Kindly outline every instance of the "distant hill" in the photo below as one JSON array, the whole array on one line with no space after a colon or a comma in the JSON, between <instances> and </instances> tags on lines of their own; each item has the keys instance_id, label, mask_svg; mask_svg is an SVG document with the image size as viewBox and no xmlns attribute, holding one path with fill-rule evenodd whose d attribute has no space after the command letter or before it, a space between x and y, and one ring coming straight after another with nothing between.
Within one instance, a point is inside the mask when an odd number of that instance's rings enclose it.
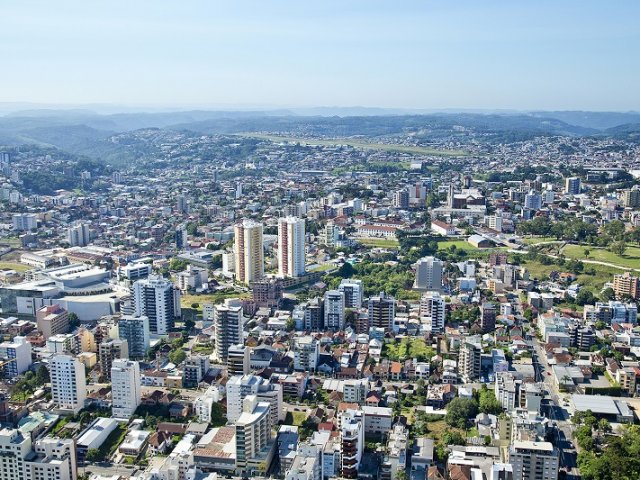
<instances>
[{"instance_id":1,"label":"distant hill","mask_svg":"<svg viewBox=\"0 0 640 480\"><path fill-rule=\"evenodd\" d=\"M606 130L618 126L635 123L640 123L640 112L599 112L577 111L553 111L551 112L535 112L531 115L557 119L572 125L601 130Z\"/></svg>"}]
</instances>

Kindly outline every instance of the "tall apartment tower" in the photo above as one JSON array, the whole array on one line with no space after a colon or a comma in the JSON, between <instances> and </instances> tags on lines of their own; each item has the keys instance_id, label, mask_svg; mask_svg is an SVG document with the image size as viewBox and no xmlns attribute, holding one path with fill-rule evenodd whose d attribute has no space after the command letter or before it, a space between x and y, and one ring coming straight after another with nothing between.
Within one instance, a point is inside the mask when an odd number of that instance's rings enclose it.
<instances>
[{"instance_id":1,"label":"tall apartment tower","mask_svg":"<svg viewBox=\"0 0 640 480\"><path fill-rule=\"evenodd\" d=\"M339 285L338 290L344 293L345 301L345 308L361 308L363 300L363 295L364 289L362 280L356 279L343 279Z\"/></svg>"},{"instance_id":2,"label":"tall apartment tower","mask_svg":"<svg viewBox=\"0 0 640 480\"><path fill-rule=\"evenodd\" d=\"M427 325L427 329L431 331L432 334L444 334L446 305L443 297L437 292L427 292L422 295L420 303L420 320Z\"/></svg>"},{"instance_id":3,"label":"tall apartment tower","mask_svg":"<svg viewBox=\"0 0 640 480\"><path fill-rule=\"evenodd\" d=\"M150 346L150 336L149 319L145 316L135 316L123 315L118 321L118 326L119 338L127 341L129 354L129 358L134 359L142 359L145 355Z\"/></svg>"},{"instance_id":4,"label":"tall apartment tower","mask_svg":"<svg viewBox=\"0 0 640 480\"><path fill-rule=\"evenodd\" d=\"M224 304L214 306L214 316L213 320L215 339L215 352L218 361L224 363L228 362L228 353L230 346L244 343L243 334L244 319L242 307L238 299L226 299Z\"/></svg>"},{"instance_id":5,"label":"tall apartment tower","mask_svg":"<svg viewBox=\"0 0 640 480\"><path fill-rule=\"evenodd\" d=\"M112 394L112 417L120 419L128 419L134 414L141 401L141 379L139 366L138 362L122 359L117 359L112 362L111 372Z\"/></svg>"},{"instance_id":6,"label":"tall apartment tower","mask_svg":"<svg viewBox=\"0 0 640 480\"><path fill-rule=\"evenodd\" d=\"M248 347L241 343L239 344L229 346L227 360L227 374L229 377L235 375L247 375L250 371L250 352Z\"/></svg>"},{"instance_id":7,"label":"tall apartment tower","mask_svg":"<svg viewBox=\"0 0 640 480\"><path fill-rule=\"evenodd\" d=\"M393 324L395 316L395 301L394 297L385 294L385 292L380 292L379 296L373 296L368 299L368 306L369 328L373 327L382 328L386 331L391 331L393 328Z\"/></svg>"},{"instance_id":8,"label":"tall apartment tower","mask_svg":"<svg viewBox=\"0 0 640 480\"><path fill-rule=\"evenodd\" d=\"M83 408L86 395L85 367L80 361L69 355L58 354L52 357L49 365L50 371L52 399L56 410L69 413L76 414Z\"/></svg>"},{"instance_id":9,"label":"tall apartment tower","mask_svg":"<svg viewBox=\"0 0 640 480\"><path fill-rule=\"evenodd\" d=\"M78 246L85 246L89 244L90 240L90 233L89 224L84 223L80 223L69 228L67 232L67 241L71 247Z\"/></svg>"},{"instance_id":10,"label":"tall apartment tower","mask_svg":"<svg viewBox=\"0 0 640 480\"><path fill-rule=\"evenodd\" d=\"M227 418L230 422L234 422L242 415L244 399L250 395L257 395L259 402L267 402L269 405L270 415L272 419L272 424L276 424L282 417L284 412L283 405L283 392L280 384L273 384L261 377L254 375L246 375L240 376L236 376L229 377L226 387L227 391Z\"/></svg>"},{"instance_id":11,"label":"tall apartment tower","mask_svg":"<svg viewBox=\"0 0 640 480\"><path fill-rule=\"evenodd\" d=\"M575 195L579 194L581 190L581 181L579 177L569 177L565 179L565 188L564 190L566 194L570 194Z\"/></svg>"},{"instance_id":12,"label":"tall apartment tower","mask_svg":"<svg viewBox=\"0 0 640 480\"><path fill-rule=\"evenodd\" d=\"M118 339L112 339L110 340L101 342L98 347L98 358L100 366L100 369L103 375L110 379L113 362L118 359L129 359L128 344L126 340Z\"/></svg>"},{"instance_id":13,"label":"tall apartment tower","mask_svg":"<svg viewBox=\"0 0 640 480\"><path fill-rule=\"evenodd\" d=\"M241 472L246 473L249 468L249 464L255 463L255 459L264 454L273 441L272 434L272 425L270 413L269 404L265 402L259 402L258 398L254 395L250 395L243 400L243 412L237 420L235 424L236 436L236 469Z\"/></svg>"},{"instance_id":14,"label":"tall apartment tower","mask_svg":"<svg viewBox=\"0 0 640 480\"><path fill-rule=\"evenodd\" d=\"M483 303L481 307L481 312L480 325L483 333L487 333L495 331L496 317L496 308L495 304L491 303Z\"/></svg>"},{"instance_id":15,"label":"tall apartment tower","mask_svg":"<svg viewBox=\"0 0 640 480\"><path fill-rule=\"evenodd\" d=\"M294 217L279 218L278 227L278 274L282 277L297 277L305 275L305 220Z\"/></svg>"},{"instance_id":16,"label":"tall apartment tower","mask_svg":"<svg viewBox=\"0 0 640 480\"><path fill-rule=\"evenodd\" d=\"M354 479L358 477L358 472L364 449L364 431L365 427L364 414L361 410L347 410L341 414L340 420L341 466L341 478Z\"/></svg>"},{"instance_id":17,"label":"tall apartment tower","mask_svg":"<svg viewBox=\"0 0 640 480\"><path fill-rule=\"evenodd\" d=\"M331 290L326 292L325 291L324 304L324 328L335 331L339 331L344 329L345 311L345 298L344 293L337 290Z\"/></svg>"},{"instance_id":18,"label":"tall apartment tower","mask_svg":"<svg viewBox=\"0 0 640 480\"><path fill-rule=\"evenodd\" d=\"M442 279L443 265L442 261L435 257L429 256L419 260L416 265L416 276L414 284L414 288L419 290L440 291L442 290Z\"/></svg>"},{"instance_id":19,"label":"tall apartment tower","mask_svg":"<svg viewBox=\"0 0 640 480\"><path fill-rule=\"evenodd\" d=\"M52 305L44 306L36 312L36 317L37 327L42 333L45 340L54 335L68 333L70 326L68 311L56 304Z\"/></svg>"},{"instance_id":20,"label":"tall apartment tower","mask_svg":"<svg viewBox=\"0 0 640 480\"><path fill-rule=\"evenodd\" d=\"M264 276L263 224L249 220L246 220L234 226L235 243L234 247L235 265L235 273L237 281L247 284Z\"/></svg>"},{"instance_id":21,"label":"tall apartment tower","mask_svg":"<svg viewBox=\"0 0 640 480\"><path fill-rule=\"evenodd\" d=\"M175 318L180 317L181 313L180 304L180 291L170 281L166 280L159 276L150 276L146 279L138 280L133 285L135 316L146 316L149 320L149 328L151 333L159 335L166 335L174 326Z\"/></svg>"}]
</instances>

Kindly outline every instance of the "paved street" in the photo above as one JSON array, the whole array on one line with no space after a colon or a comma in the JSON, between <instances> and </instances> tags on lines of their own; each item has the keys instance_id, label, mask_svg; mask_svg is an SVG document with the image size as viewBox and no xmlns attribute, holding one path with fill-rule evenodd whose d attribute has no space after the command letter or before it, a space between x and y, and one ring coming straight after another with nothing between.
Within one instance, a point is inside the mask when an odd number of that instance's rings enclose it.
<instances>
[{"instance_id":1,"label":"paved street","mask_svg":"<svg viewBox=\"0 0 640 480\"><path fill-rule=\"evenodd\" d=\"M579 472L577 468L577 452L573 443L573 436L574 426L570 421L570 417L566 409L562 408L562 395L559 391L553 376L548 374L552 368L548 365L542 344L535 337L532 339L533 349L533 364L536 371L536 380L544 383L546 393L546 397L543 403L542 413L552 420L558 427L555 433L554 443L560 450L561 455L560 462L561 467L565 467L569 471L566 478L571 479L576 479L580 478Z\"/></svg>"}]
</instances>

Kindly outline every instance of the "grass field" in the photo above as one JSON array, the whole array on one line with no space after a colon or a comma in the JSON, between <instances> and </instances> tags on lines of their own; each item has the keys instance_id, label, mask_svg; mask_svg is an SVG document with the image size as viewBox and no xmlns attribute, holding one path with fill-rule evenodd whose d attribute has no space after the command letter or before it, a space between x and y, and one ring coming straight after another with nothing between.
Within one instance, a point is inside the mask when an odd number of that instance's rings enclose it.
<instances>
[{"instance_id":1,"label":"grass field","mask_svg":"<svg viewBox=\"0 0 640 480\"><path fill-rule=\"evenodd\" d=\"M535 237L527 238L522 238L522 242L525 244L529 245L533 245L546 242L554 242L558 240L554 237L550 237L539 236Z\"/></svg>"},{"instance_id":2,"label":"grass field","mask_svg":"<svg viewBox=\"0 0 640 480\"><path fill-rule=\"evenodd\" d=\"M628 246L623 256L618 255L605 249L579 245L568 245L563 249L563 253L568 257L583 260L587 258L593 260L609 263L620 266L624 268L629 268L640 269L640 247ZM584 250L589 250L589 257L585 257Z\"/></svg>"},{"instance_id":3,"label":"grass field","mask_svg":"<svg viewBox=\"0 0 640 480\"><path fill-rule=\"evenodd\" d=\"M357 241L364 245L373 247L386 248L395 248L399 247L399 242L395 239L386 239L382 238L378 239L372 239L362 238Z\"/></svg>"},{"instance_id":4,"label":"grass field","mask_svg":"<svg viewBox=\"0 0 640 480\"><path fill-rule=\"evenodd\" d=\"M216 304L220 303L227 298L245 298L249 296L249 293L240 293L235 291L233 292L222 292L210 294L203 294L199 295L185 294L181 296L181 306L184 308L191 308L191 304L198 304L197 311L201 313L203 303L210 302Z\"/></svg>"},{"instance_id":5,"label":"grass field","mask_svg":"<svg viewBox=\"0 0 640 480\"><path fill-rule=\"evenodd\" d=\"M619 269L599 265L585 264L585 269L588 270L594 269L595 275L582 274L578 275L577 282L584 286L589 288L596 293L600 291L605 283L613 280L613 274L621 273ZM548 280L549 274L553 271L563 271L564 269L556 265L544 265L536 261L526 261L524 265L530 273L531 277L540 280Z\"/></svg>"},{"instance_id":6,"label":"grass field","mask_svg":"<svg viewBox=\"0 0 640 480\"><path fill-rule=\"evenodd\" d=\"M434 353L432 348L426 344L424 340L420 338L414 338L407 341L403 341L395 343L389 343L385 344L385 354L389 359L401 361L410 358L419 358L426 359L431 357Z\"/></svg>"},{"instance_id":7,"label":"grass field","mask_svg":"<svg viewBox=\"0 0 640 480\"><path fill-rule=\"evenodd\" d=\"M250 133L238 134L239 136L269 140L276 142L282 142L299 143L302 145L322 145L333 146L342 145L365 149L377 150L425 155L452 157L466 156L468 153L461 150L441 150L424 147L409 146L394 144L373 143L359 140L340 138L330 140L318 139L308 139L296 137L273 135Z\"/></svg>"},{"instance_id":8,"label":"grass field","mask_svg":"<svg viewBox=\"0 0 640 480\"><path fill-rule=\"evenodd\" d=\"M302 426L307 417L306 413L298 411L289 411L286 415L285 421L284 423L288 425Z\"/></svg>"},{"instance_id":9,"label":"grass field","mask_svg":"<svg viewBox=\"0 0 640 480\"><path fill-rule=\"evenodd\" d=\"M23 272L32 268L34 268L27 265L22 264L13 262L4 262L0 261L0 270L14 270L19 272Z\"/></svg>"},{"instance_id":10,"label":"grass field","mask_svg":"<svg viewBox=\"0 0 640 480\"><path fill-rule=\"evenodd\" d=\"M475 247L465 240L448 240L446 241L438 241L438 250L445 250L453 246L460 250L464 250L468 252L478 252L486 249L480 249Z\"/></svg>"}]
</instances>

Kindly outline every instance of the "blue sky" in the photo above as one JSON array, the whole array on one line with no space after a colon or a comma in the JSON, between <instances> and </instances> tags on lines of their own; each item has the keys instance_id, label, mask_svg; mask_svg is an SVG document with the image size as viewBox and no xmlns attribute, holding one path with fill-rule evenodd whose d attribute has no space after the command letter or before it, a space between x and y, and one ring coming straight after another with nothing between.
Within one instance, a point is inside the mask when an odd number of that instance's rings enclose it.
<instances>
[{"instance_id":1,"label":"blue sky","mask_svg":"<svg viewBox=\"0 0 640 480\"><path fill-rule=\"evenodd\" d=\"M0 102L35 102L63 104L110 103L137 106L222 107L362 106L434 109L442 108L640 110L640 1L493 1L489 0L459 1L344 0L336 1L153 0L53 1L7 0L0 3L0 57L1 61Z\"/></svg>"}]
</instances>

